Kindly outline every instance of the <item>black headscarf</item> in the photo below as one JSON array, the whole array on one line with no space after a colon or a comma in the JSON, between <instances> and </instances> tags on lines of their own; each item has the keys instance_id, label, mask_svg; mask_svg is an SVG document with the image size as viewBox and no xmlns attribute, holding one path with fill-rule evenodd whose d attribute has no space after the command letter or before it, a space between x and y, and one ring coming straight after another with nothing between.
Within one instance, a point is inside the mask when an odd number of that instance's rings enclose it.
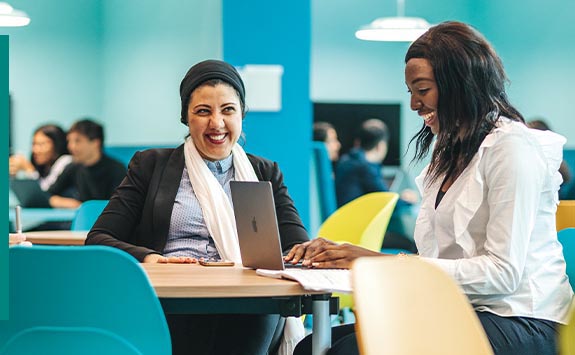
<instances>
[{"instance_id":1,"label":"black headscarf","mask_svg":"<svg viewBox=\"0 0 575 355\"><path fill-rule=\"evenodd\" d=\"M187 112L191 94L198 87L205 82L214 79L219 79L231 85L239 94L242 105L245 105L245 89L244 84L237 70L231 65L223 61L217 60L206 60L192 66L188 71L182 81L180 86L181 106L181 122L187 126Z\"/></svg>"}]
</instances>

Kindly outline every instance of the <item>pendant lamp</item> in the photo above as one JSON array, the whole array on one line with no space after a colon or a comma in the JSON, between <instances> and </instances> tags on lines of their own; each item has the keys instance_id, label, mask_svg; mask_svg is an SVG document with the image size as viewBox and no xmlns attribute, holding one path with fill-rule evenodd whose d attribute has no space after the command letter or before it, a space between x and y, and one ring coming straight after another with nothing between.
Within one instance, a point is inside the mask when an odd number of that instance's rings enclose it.
<instances>
[{"instance_id":1,"label":"pendant lamp","mask_svg":"<svg viewBox=\"0 0 575 355\"><path fill-rule=\"evenodd\" d=\"M21 11L15 9L6 2L0 2L0 27L19 27L28 25L30 23L30 19L27 14Z\"/></svg>"},{"instance_id":2,"label":"pendant lamp","mask_svg":"<svg viewBox=\"0 0 575 355\"><path fill-rule=\"evenodd\" d=\"M360 28L355 34L356 38L363 40L376 41L412 42L429 29L430 25L425 19L416 17L404 17L404 0L397 0L397 17L386 17L378 18L369 24Z\"/></svg>"}]
</instances>

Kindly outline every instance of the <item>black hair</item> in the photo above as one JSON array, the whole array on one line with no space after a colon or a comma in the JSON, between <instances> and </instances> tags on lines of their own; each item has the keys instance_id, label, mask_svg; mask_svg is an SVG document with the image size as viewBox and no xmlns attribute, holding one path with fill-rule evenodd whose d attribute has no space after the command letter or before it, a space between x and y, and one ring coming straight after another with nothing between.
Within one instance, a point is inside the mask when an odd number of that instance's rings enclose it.
<instances>
[{"instance_id":1,"label":"black hair","mask_svg":"<svg viewBox=\"0 0 575 355\"><path fill-rule=\"evenodd\" d=\"M360 148L366 151L369 151L376 147L381 141L387 142L389 138L388 130L386 125L382 121L375 119L371 119L364 122L361 126L359 130L358 136Z\"/></svg>"},{"instance_id":2,"label":"black hair","mask_svg":"<svg viewBox=\"0 0 575 355\"><path fill-rule=\"evenodd\" d=\"M53 124L47 124L39 127L34 131L33 136L40 132L45 135L52 141L53 147L53 154L49 162L46 164L41 165L36 162L32 153L31 157L31 163L42 178L48 175L52 166L57 159L64 154L68 154L67 145L66 134L62 128L57 125Z\"/></svg>"},{"instance_id":3,"label":"black hair","mask_svg":"<svg viewBox=\"0 0 575 355\"><path fill-rule=\"evenodd\" d=\"M325 142L327 139L328 133L327 133L330 129L334 129L335 130L334 126L330 123L322 121L318 121L320 122L315 122L313 125L313 141L318 141Z\"/></svg>"},{"instance_id":4,"label":"black hair","mask_svg":"<svg viewBox=\"0 0 575 355\"><path fill-rule=\"evenodd\" d=\"M455 179L469 164L484 139L494 128L500 116L504 116L512 120L524 122L522 115L510 103L504 88L508 80L501 61L489 42L477 31L470 26L460 22L448 21L432 27L410 45L405 57L405 64L414 57L428 60L432 68L438 91L438 99L436 113L440 128L433 151L428 173L429 178L428 183L435 181L439 176L446 175ZM432 145L433 135L430 128L423 125L419 132L409 142L416 141L416 152L414 160L424 159Z\"/></svg>"},{"instance_id":5,"label":"black hair","mask_svg":"<svg viewBox=\"0 0 575 355\"><path fill-rule=\"evenodd\" d=\"M85 136L90 140L100 140L100 147L102 151L104 144L104 130L102 125L89 118L85 118L75 122L68 131L68 134L73 132L78 133Z\"/></svg>"}]
</instances>

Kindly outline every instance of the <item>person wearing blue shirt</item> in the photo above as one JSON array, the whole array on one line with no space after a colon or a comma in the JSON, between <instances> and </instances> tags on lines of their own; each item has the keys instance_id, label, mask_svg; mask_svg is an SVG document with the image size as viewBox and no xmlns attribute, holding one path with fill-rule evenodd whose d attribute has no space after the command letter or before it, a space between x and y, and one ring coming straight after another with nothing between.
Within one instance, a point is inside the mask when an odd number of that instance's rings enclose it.
<instances>
[{"instance_id":1,"label":"person wearing blue shirt","mask_svg":"<svg viewBox=\"0 0 575 355\"><path fill-rule=\"evenodd\" d=\"M375 192L390 191L385 181L382 172L382 162L388 153L388 129L384 122L378 119L370 119L363 122L358 133L357 146L339 160L335 173L336 194L338 207L368 193ZM394 211L385 237L383 247L388 248L397 248L415 252L416 248L412 236L404 224L402 215L411 215L411 206L418 201L417 195L414 191L407 189L402 192Z\"/></svg>"}]
</instances>

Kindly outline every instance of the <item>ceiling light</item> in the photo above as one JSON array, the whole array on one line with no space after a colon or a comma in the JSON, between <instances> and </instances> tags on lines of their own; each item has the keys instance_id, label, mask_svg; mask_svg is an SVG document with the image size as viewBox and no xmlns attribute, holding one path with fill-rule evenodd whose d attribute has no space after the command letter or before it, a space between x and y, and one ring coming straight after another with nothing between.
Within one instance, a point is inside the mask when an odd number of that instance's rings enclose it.
<instances>
[{"instance_id":1,"label":"ceiling light","mask_svg":"<svg viewBox=\"0 0 575 355\"><path fill-rule=\"evenodd\" d=\"M0 27L19 27L28 25L30 23L30 19L27 14L21 11L16 10L6 2L0 2Z\"/></svg>"},{"instance_id":2,"label":"ceiling light","mask_svg":"<svg viewBox=\"0 0 575 355\"><path fill-rule=\"evenodd\" d=\"M404 0L397 0L397 17L387 17L379 18L367 25L360 28L355 34L356 38L363 40L378 41L399 41L412 42L429 29L430 25L427 21L421 18L404 16Z\"/></svg>"}]
</instances>

